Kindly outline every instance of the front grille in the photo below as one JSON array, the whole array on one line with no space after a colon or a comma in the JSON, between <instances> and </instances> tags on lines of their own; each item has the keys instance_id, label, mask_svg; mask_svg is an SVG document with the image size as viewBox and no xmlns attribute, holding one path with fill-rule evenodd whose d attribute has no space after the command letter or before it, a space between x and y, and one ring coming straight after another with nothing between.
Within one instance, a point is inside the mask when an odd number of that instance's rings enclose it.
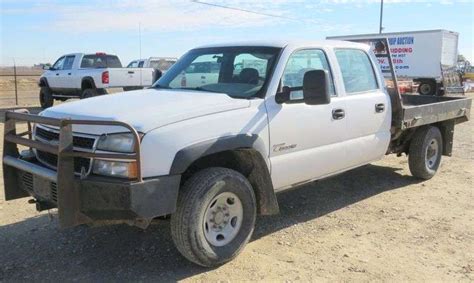
<instances>
[{"instance_id":1,"label":"front grille","mask_svg":"<svg viewBox=\"0 0 474 283\"><path fill-rule=\"evenodd\" d=\"M50 153L38 150L37 151L37 155L40 161L47 164L52 167L56 168L58 159L57 155ZM77 173L81 173L82 169L83 167L85 171L85 173L89 172L91 161L89 158L78 157L74 157L74 171Z\"/></svg>"},{"instance_id":2,"label":"front grille","mask_svg":"<svg viewBox=\"0 0 474 283\"><path fill-rule=\"evenodd\" d=\"M35 138L48 142L55 141L56 143L59 139L59 133L55 131L42 127L36 127L35 132ZM93 137L77 136L73 136L73 144L74 148L80 148L87 149L92 151L94 148L95 140L97 140ZM36 152L38 160L42 163L47 165L53 168L57 168L58 156L54 154L38 150ZM86 173L89 173L92 162L90 158L76 157L74 159L74 170L76 174L81 174L83 168Z\"/></svg>"},{"instance_id":3,"label":"front grille","mask_svg":"<svg viewBox=\"0 0 474 283\"><path fill-rule=\"evenodd\" d=\"M53 140L58 141L59 139L59 133L57 132L50 131L43 128L37 127L35 133L36 137L38 137L42 139L47 141L51 141ZM95 139L93 138L77 136L73 136L73 145L76 147L84 148L88 149L92 149L94 145Z\"/></svg>"}]
</instances>

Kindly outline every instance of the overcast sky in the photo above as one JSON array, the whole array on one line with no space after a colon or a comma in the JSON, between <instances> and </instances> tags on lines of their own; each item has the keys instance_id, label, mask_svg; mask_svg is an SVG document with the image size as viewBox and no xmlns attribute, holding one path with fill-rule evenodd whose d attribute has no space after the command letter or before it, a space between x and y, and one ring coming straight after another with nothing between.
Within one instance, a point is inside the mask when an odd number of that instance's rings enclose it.
<instances>
[{"instance_id":1,"label":"overcast sky","mask_svg":"<svg viewBox=\"0 0 474 283\"><path fill-rule=\"evenodd\" d=\"M201 0L204 2L278 16L273 17L200 4L189 0L71 0L66 1L54 0L0 0L1 6L1 65L12 65L14 57L18 65L30 65L41 62L53 62L62 54L76 52L93 52L102 51L119 55L123 64L139 57L139 24L141 24L142 57L159 56L179 56L189 49L199 45L218 42L260 39L323 39L327 36L378 32L380 0L261 0ZM384 25L386 32L432 29L445 29L460 32L459 52L473 62L473 26L474 0L448 0L426 1L385 0Z\"/></svg>"}]
</instances>

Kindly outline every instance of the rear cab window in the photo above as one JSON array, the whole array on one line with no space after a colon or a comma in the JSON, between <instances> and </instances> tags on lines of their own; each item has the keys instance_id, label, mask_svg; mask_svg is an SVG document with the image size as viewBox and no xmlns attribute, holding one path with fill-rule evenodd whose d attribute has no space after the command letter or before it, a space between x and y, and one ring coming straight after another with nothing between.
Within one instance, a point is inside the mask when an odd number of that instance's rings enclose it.
<instances>
[{"instance_id":1,"label":"rear cab window","mask_svg":"<svg viewBox=\"0 0 474 283\"><path fill-rule=\"evenodd\" d=\"M379 87L373 66L369 58L369 56L365 51L358 49L347 49L339 48L334 51L339 64L346 93L351 94L371 91L379 89Z\"/></svg>"},{"instance_id":2,"label":"rear cab window","mask_svg":"<svg viewBox=\"0 0 474 283\"><path fill-rule=\"evenodd\" d=\"M80 68L121 68L122 66L120 61L118 57L114 55L100 54L91 54L87 55L84 55L81 62Z\"/></svg>"}]
</instances>

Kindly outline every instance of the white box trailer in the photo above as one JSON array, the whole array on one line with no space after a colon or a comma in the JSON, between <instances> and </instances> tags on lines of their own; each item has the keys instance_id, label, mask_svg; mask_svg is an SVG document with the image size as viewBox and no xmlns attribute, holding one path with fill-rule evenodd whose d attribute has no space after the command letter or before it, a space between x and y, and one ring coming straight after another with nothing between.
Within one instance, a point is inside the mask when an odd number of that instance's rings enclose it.
<instances>
[{"instance_id":1,"label":"white box trailer","mask_svg":"<svg viewBox=\"0 0 474 283\"><path fill-rule=\"evenodd\" d=\"M388 43L392 57L392 61L395 69L395 73L399 79L410 79L419 83L418 93L428 95L441 95L447 92L456 92L462 84L456 71L458 52L458 33L445 30L427 30L425 31L413 31L389 33L377 34L367 34L327 37L327 39L358 41L368 38L374 39L381 38L387 38ZM384 52L385 46L380 42L372 43L373 51L376 53ZM386 58L379 58L379 63L383 72L387 73L389 66Z\"/></svg>"}]
</instances>

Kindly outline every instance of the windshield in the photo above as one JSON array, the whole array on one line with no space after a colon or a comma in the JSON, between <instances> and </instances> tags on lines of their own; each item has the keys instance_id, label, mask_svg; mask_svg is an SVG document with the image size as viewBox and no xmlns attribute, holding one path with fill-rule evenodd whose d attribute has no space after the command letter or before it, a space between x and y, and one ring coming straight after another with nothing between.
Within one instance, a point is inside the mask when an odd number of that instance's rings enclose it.
<instances>
[{"instance_id":1,"label":"windshield","mask_svg":"<svg viewBox=\"0 0 474 283\"><path fill-rule=\"evenodd\" d=\"M193 49L181 58L153 86L157 88L184 89L188 89L213 92L225 93L232 97L241 98L250 98L255 96L259 96L270 77L279 53L281 49L268 47L220 47L216 48Z\"/></svg>"}]
</instances>

